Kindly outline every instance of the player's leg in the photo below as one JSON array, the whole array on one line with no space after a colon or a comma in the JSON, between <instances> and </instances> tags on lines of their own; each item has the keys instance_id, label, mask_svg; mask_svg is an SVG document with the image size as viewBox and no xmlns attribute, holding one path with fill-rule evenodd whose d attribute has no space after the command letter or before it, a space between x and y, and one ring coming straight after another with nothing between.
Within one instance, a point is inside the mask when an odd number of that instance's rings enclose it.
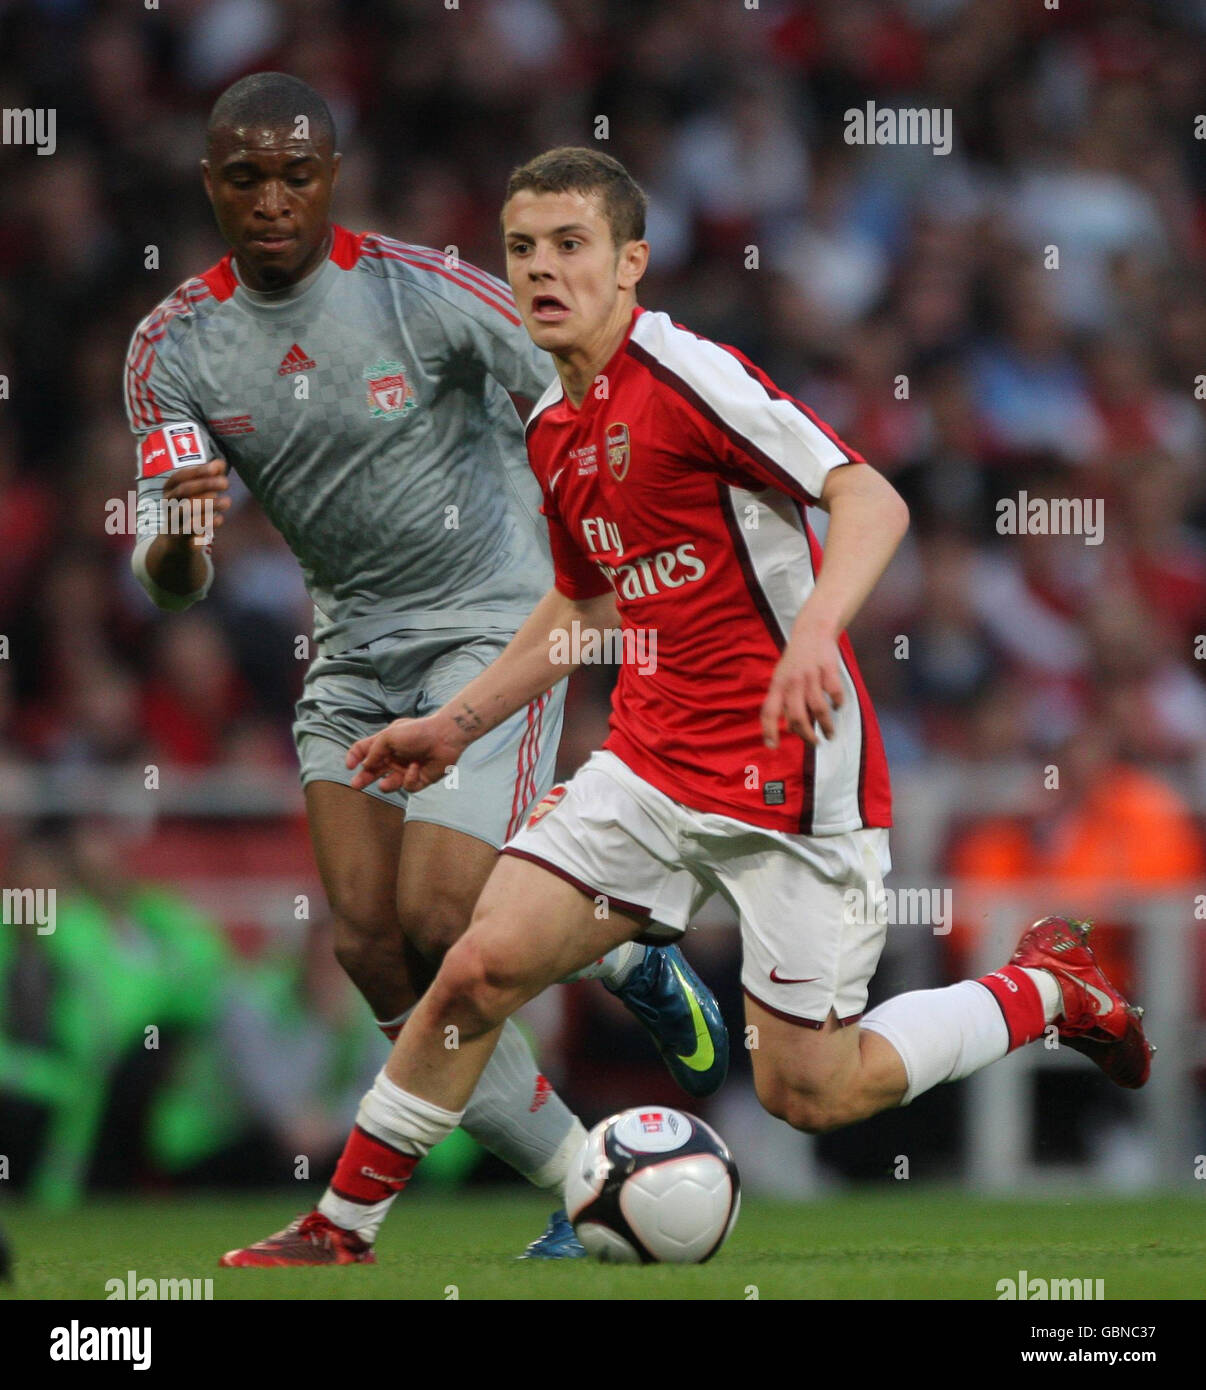
<instances>
[{"instance_id":1,"label":"player's leg","mask_svg":"<svg viewBox=\"0 0 1206 1390\"><path fill-rule=\"evenodd\" d=\"M858 1120L901 1101L907 1083L898 1055L881 1037L860 1037L857 1020L865 1006L867 986L881 955L886 927L872 915L850 913L846 894L852 888L873 897L890 865L884 830L829 837L788 836L754 831L705 841L710 870L738 912L743 942L742 984L746 1000L747 1038L756 1091L764 1108L797 1128L815 1132Z\"/></svg>"},{"instance_id":2,"label":"player's leg","mask_svg":"<svg viewBox=\"0 0 1206 1390\"><path fill-rule=\"evenodd\" d=\"M886 915L875 911L890 864L885 830L867 830L834 836L736 840L736 850L717 864L717 874L739 909L743 945L743 983L756 1091L765 1108L799 1129L816 1133L838 1128L910 1099L914 1093L914 1058L925 1058L927 1085L965 1075L1005 1054L1010 1043L1001 1010L989 989L971 981L948 989L908 993L870 1013L860 1028L869 982L877 967L887 929ZM887 1036L874 1026L883 1009L894 1004L913 1058L902 1053L897 1036Z\"/></svg>"},{"instance_id":3,"label":"player's leg","mask_svg":"<svg viewBox=\"0 0 1206 1390\"><path fill-rule=\"evenodd\" d=\"M478 900L469 929L448 951L434 982L407 1021L384 1070L393 1084L447 1110L458 1111L466 1105L505 1020L543 989L645 931L647 922L610 905L601 912L592 898L545 867L511 855L500 856Z\"/></svg>"},{"instance_id":4,"label":"player's leg","mask_svg":"<svg viewBox=\"0 0 1206 1390\"><path fill-rule=\"evenodd\" d=\"M1050 1022L1071 1045L1089 1054L1119 1085L1143 1085L1151 1056L1138 1017L1097 966L1083 931L1061 919L1045 919L1028 930L1011 962L981 979L895 996L860 1019L885 932L873 909L886 859L886 832L858 832L809 849L822 856L804 879L793 856L774 855L759 882L743 874L734 888L741 905L746 960L743 969L756 1089L764 1106L796 1127L814 1133L837 1128L906 1102L941 1082L963 1078L1040 1036ZM775 926L789 915L805 928L785 935ZM853 873L843 886L842 858ZM794 892L784 891L794 877Z\"/></svg>"},{"instance_id":5,"label":"player's leg","mask_svg":"<svg viewBox=\"0 0 1206 1390\"><path fill-rule=\"evenodd\" d=\"M394 716L418 711L432 667L457 647L446 634L401 643L387 639L334 657L319 657L308 674L295 728L316 853L337 924L338 956L373 1007L382 1031L393 1041L407 1012L433 976L444 946L462 933L496 856L494 845L444 824L469 806L469 798L416 797L351 789L346 747ZM466 1108L465 1132L541 1188L558 1191L565 1168L585 1131L540 1074L529 1046L514 1023L508 1025L479 1094ZM534 1257L567 1258L584 1253L557 1209L546 1232L532 1247ZM495 816L500 832L511 809L513 786L505 786L506 808L491 805L491 787L474 783L472 792L488 804L473 806L474 814Z\"/></svg>"},{"instance_id":6,"label":"player's leg","mask_svg":"<svg viewBox=\"0 0 1206 1390\"><path fill-rule=\"evenodd\" d=\"M434 821L419 819L423 812L415 805L416 815L409 817L402 837L396 875L396 914L404 934L427 964L432 980L446 951L467 930L475 905L498 858L497 847L482 838Z\"/></svg>"},{"instance_id":7,"label":"player's leg","mask_svg":"<svg viewBox=\"0 0 1206 1390\"><path fill-rule=\"evenodd\" d=\"M521 825L543 822L546 811L560 802L560 793L550 794L564 695L560 688L543 696L469 749L452 774L409 800L399 876L399 918L409 939L434 964L463 933L499 846ZM676 947L647 947L626 939L575 971L575 978L597 978L620 998L654 1037L671 1072L694 1095L708 1094L721 1084L727 1065L727 1034L716 1001ZM543 1189L560 1193L568 1165L584 1137L584 1129L544 1079L515 1023L508 1021L465 1113L463 1127L479 1142ZM465 683L496 654L498 644L484 638L440 657L427 676L425 699L434 704ZM528 1258L564 1258L585 1255L558 1200L546 1231L526 1252Z\"/></svg>"},{"instance_id":8,"label":"player's leg","mask_svg":"<svg viewBox=\"0 0 1206 1390\"><path fill-rule=\"evenodd\" d=\"M389 1064L363 1103L333 1184L318 1209L269 1239L223 1257L225 1265L246 1266L363 1261L371 1257L371 1239L420 1155L462 1118L459 1111L489 1057L494 1063L498 1021L545 984L573 972L640 933L672 939L684 931L700 886L678 858L678 835L667 797L644 802L608 768L618 760L598 753L567 785L565 795L509 844L478 903L470 931L449 950L434 984L405 1025ZM390 1076L425 1088L412 1094Z\"/></svg>"},{"instance_id":9,"label":"player's leg","mask_svg":"<svg viewBox=\"0 0 1206 1390\"><path fill-rule=\"evenodd\" d=\"M881 1036L860 1030L857 1024L843 1027L832 1012L819 1028L774 1012L746 994L746 1023L756 1092L763 1107L795 1128L817 1134L867 1117L901 1103L907 1087L907 1076L898 1053Z\"/></svg>"},{"instance_id":10,"label":"player's leg","mask_svg":"<svg viewBox=\"0 0 1206 1390\"><path fill-rule=\"evenodd\" d=\"M432 984L405 1023L387 1063L361 1105L354 1128L318 1211L335 1225L371 1242L391 1203L425 1153L463 1120L465 1108L479 1086L508 1018L548 985L642 932L645 922L617 910L600 916L592 899L545 868L508 855L499 859L476 906L469 930L449 949Z\"/></svg>"},{"instance_id":11,"label":"player's leg","mask_svg":"<svg viewBox=\"0 0 1206 1390\"><path fill-rule=\"evenodd\" d=\"M426 985L449 946L463 935L505 835L530 809L531 798L551 781L563 701L561 691L538 701L473 747L442 782L408 799L397 885L399 922L418 963L417 975ZM463 1127L476 1141L550 1195L552 1210L544 1232L528 1246L523 1258L582 1258L585 1254L562 1207L561 1189L569 1163L586 1131L541 1073L531 1049L515 1021L508 1021L464 1116ZM458 644L437 655L424 673L416 712L447 700L496 654L500 644L488 638ZM392 692L405 685L408 676L386 651L377 660L382 687ZM624 965L627 954L644 950L631 945L604 960L605 969Z\"/></svg>"},{"instance_id":12,"label":"player's leg","mask_svg":"<svg viewBox=\"0 0 1206 1390\"><path fill-rule=\"evenodd\" d=\"M418 994L397 916L397 881L405 815L401 808L333 781L311 780L305 787L307 818L318 868L334 921L335 953L344 969L383 1025L398 1017L415 1002Z\"/></svg>"},{"instance_id":13,"label":"player's leg","mask_svg":"<svg viewBox=\"0 0 1206 1390\"><path fill-rule=\"evenodd\" d=\"M1043 917L1026 929L1008 963L980 979L937 990L911 992L888 1000L865 1017L863 1030L876 1032L900 1054L910 1080L904 1103L942 1081L961 1078L1013 1050L1037 1039L1053 1023L1062 1043L1090 1058L1112 1082L1129 1089L1141 1088L1148 1080L1154 1047L1147 1041L1142 1024L1143 1009L1132 1006L1101 968L1089 943L1090 924L1062 917Z\"/></svg>"},{"instance_id":14,"label":"player's leg","mask_svg":"<svg viewBox=\"0 0 1206 1390\"><path fill-rule=\"evenodd\" d=\"M432 985L405 1022L387 1064L363 1100L331 1184L315 1210L267 1240L224 1256L221 1263L230 1267L371 1262L373 1240L394 1199L405 1186L421 1158L458 1125L491 1060L505 1024L513 1012L542 989L641 932L647 922L615 910L600 917L592 898L545 868L510 856L501 857L480 899L470 929L449 950Z\"/></svg>"},{"instance_id":15,"label":"player's leg","mask_svg":"<svg viewBox=\"0 0 1206 1390\"><path fill-rule=\"evenodd\" d=\"M397 914L403 935L421 962L411 970L425 988L433 977L446 951L467 930L475 904L499 855L486 812L440 797L438 801L424 793L411 798L403 834L397 878ZM574 978L600 979L614 989L619 987L645 955L645 947L627 942L574 974ZM447 817L449 824L434 818Z\"/></svg>"},{"instance_id":16,"label":"player's leg","mask_svg":"<svg viewBox=\"0 0 1206 1390\"><path fill-rule=\"evenodd\" d=\"M357 739L393 717L383 700L370 647L333 655L318 655L307 673L293 728L314 852L333 917L336 956L385 1029L417 1000L424 981L415 977L421 964L407 947L397 917L397 875L407 800L404 794L384 795L352 789L346 762L347 748Z\"/></svg>"},{"instance_id":17,"label":"player's leg","mask_svg":"<svg viewBox=\"0 0 1206 1390\"><path fill-rule=\"evenodd\" d=\"M405 826L402 810L376 797L331 782L311 780L304 789L316 858L337 927L336 949L342 964L369 1002L386 1034L395 1038L407 1011L433 974L445 944L464 933L474 904L498 857L495 849L480 839L426 822ZM534 1257L572 1258L583 1252L561 1214L560 1190L569 1161L586 1131L541 1074L531 1050L517 1026L509 1021L477 1091L466 1107L462 1125L470 1136L550 1195L554 1211L547 1231L530 1249ZM404 931L407 927L418 936L417 949L408 954Z\"/></svg>"},{"instance_id":18,"label":"player's leg","mask_svg":"<svg viewBox=\"0 0 1206 1390\"><path fill-rule=\"evenodd\" d=\"M858 1023L842 1028L833 1013L820 1031L786 1019L747 997L747 1024L754 1026L757 1045L752 1054L756 1088L764 1107L797 1128L814 1133L835 1129L911 1100L942 1082L962 1079L1040 1036L1054 1022L1062 1041L1091 1058L1117 1084L1134 1089L1146 1083L1153 1049L1142 1032L1142 1011L1130 1005L1100 969L1084 937L1084 925L1050 917L1030 927L1011 963L988 976L939 989L907 992L883 1003ZM1069 942L1062 954L1051 954L1051 943Z\"/></svg>"},{"instance_id":19,"label":"player's leg","mask_svg":"<svg viewBox=\"0 0 1206 1390\"><path fill-rule=\"evenodd\" d=\"M728 1068L729 1037L715 997L673 942L689 918L700 886L682 867L667 871L678 855L670 800L643 782L610 753L596 753L570 784L580 802L585 786L593 787L591 809L584 814L560 806L566 787L554 787L519 832L508 841L506 854L534 856L536 862L551 863L594 896L597 902L648 904L651 918L642 939L648 946L628 943L565 979L599 978L650 1034L674 1080L693 1097L712 1095L722 1084ZM609 855L623 856L630 839L662 862L660 871L643 884L630 879L608 880ZM607 973L608 964L617 960L625 964L622 976ZM610 881L619 890L611 899L600 887ZM597 854L583 851L586 842L599 848Z\"/></svg>"},{"instance_id":20,"label":"player's leg","mask_svg":"<svg viewBox=\"0 0 1206 1390\"><path fill-rule=\"evenodd\" d=\"M569 1161L584 1137L584 1128L542 1075L531 1049L515 1022L507 1021L475 1092L466 1104L463 1126L477 1141L539 1187L556 1196L555 1206L560 1208L560 1191ZM397 881L399 921L433 977L448 949L463 936L473 916L475 906L499 857L495 848L485 840L444 825L409 818L403 834Z\"/></svg>"}]
</instances>

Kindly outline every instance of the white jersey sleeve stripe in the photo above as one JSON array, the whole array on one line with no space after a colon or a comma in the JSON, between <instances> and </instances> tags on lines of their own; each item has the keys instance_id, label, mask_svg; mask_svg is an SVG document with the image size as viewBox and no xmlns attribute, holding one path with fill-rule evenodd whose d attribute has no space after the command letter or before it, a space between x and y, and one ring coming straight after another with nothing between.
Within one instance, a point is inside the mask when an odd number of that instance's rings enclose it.
<instances>
[{"instance_id":1,"label":"white jersey sleeve stripe","mask_svg":"<svg viewBox=\"0 0 1206 1390\"><path fill-rule=\"evenodd\" d=\"M793 500L773 493L759 495L731 486L722 488L722 501L734 546L750 592L774 636L777 627L779 648L786 646L796 618L815 581L810 541L802 511ZM813 834L864 821L859 796L864 734L857 690L843 658L839 672L845 700L833 713L835 737L821 740L815 747L802 743L805 795L800 833ZM756 515L757 525L737 525L737 516Z\"/></svg>"},{"instance_id":2,"label":"white jersey sleeve stripe","mask_svg":"<svg viewBox=\"0 0 1206 1390\"><path fill-rule=\"evenodd\" d=\"M561 400L563 395L563 389L560 377L556 376L535 404L532 409L525 426L525 437L530 436L531 431L538 419L543 413Z\"/></svg>"},{"instance_id":3,"label":"white jersey sleeve stripe","mask_svg":"<svg viewBox=\"0 0 1206 1390\"><path fill-rule=\"evenodd\" d=\"M629 349L658 378L678 392L713 428L722 432L737 448L759 464L787 490L818 499L830 468L861 459L845 448L833 433L822 428L808 410L789 396L771 390L758 374L746 366L732 351L675 326L663 313L644 313L637 319Z\"/></svg>"}]
</instances>

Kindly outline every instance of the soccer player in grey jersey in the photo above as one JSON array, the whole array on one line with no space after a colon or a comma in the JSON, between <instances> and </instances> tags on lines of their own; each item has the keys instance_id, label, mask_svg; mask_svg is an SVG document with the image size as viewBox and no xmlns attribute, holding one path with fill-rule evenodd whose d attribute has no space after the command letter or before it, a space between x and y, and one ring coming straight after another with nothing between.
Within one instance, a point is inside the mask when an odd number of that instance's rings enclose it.
<instances>
[{"instance_id":1,"label":"soccer player in grey jersey","mask_svg":"<svg viewBox=\"0 0 1206 1390\"><path fill-rule=\"evenodd\" d=\"M554 376L551 360L527 336L506 285L451 255L332 225L329 206L339 162L330 114L318 93L284 74L257 74L227 89L211 112L203 181L230 253L208 272L185 282L135 329L125 367L127 411L138 442L139 536L131 563L156 604L177 611L204 597L214 577L209 545L229 505L227 467L234 468L297 555L315 608L315 655L294 724L312 843L335 920L337 956L391 1037L426 986L445 949L462 933L499 848L550 789L561 716L560 696L545 695L474 745L480 755L420 795L354 790L347 748L385 722L435 710L500 652L552 579L537 489L526 461L521 424L508 393L537 399ZM728 1041L714 999L675 949L631 944L584 972L602 979L650 1030L675 1077L695 1096L713 1092L725 1075ZM556 1191L585 1130L545 1082L519 1032L511 1025L465 1116L465 1129L540 1187ZM581 1249L557 1212L533 1254L563 1256ZM309 1262L346 1262L345 1253L300 1230ZM200 537L176 525L181 509L205 523Z\"/></svg>"}]
</instances>

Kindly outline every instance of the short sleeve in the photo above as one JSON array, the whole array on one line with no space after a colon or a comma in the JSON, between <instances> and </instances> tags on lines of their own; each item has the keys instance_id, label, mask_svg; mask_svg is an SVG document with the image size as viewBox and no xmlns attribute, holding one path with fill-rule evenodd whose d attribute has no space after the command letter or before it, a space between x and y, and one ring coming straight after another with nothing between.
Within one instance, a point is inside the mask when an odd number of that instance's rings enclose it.
<instances>
[{"instance_id":1,"label":"short sleeve","mask_svg":"<svg viewBox=\"0 0 1206 1390\"><path fill-rule=\"evenodd\" d=\"M133 335L127 355L124 380L127 418L135 437L138 536L155 535L160 528L159 506L167 476L174 469L203 463L221 455L202 419L202 412L172 367L170 341L162 337L154 338L143 324Z\"/></svg>"},{"instance_id":2,"label":"short sleeve","mask_svg":"<svg viewBox=\"0 0 1206 1390\"><path fill-rule=\"evenodd\" d=\"M714 464L719 472L740 484L775 488L806 504L818 501L829 472L838 465L866 462L804 404L786 393L737 351L677 330L656 343L656 373L664 388L660 394L675 418L676 426L697 457Z\"/></svg>"},{"instance_id":3,"label":"short sleeve","mask_svg":"<svg viewBox=\"0 0 1206 1390\"><path fill-rule=\"evenodd\" d=\"M174 367L171 340L166 336L153 336L144 324L135 331L127 353L124 376L124 393L127 418L131 429L139 440L165 425L186 422L195 424L205 461L220 454L202 420L202 411L192 398L188 386Z\"/></svg>"}]
</instances>

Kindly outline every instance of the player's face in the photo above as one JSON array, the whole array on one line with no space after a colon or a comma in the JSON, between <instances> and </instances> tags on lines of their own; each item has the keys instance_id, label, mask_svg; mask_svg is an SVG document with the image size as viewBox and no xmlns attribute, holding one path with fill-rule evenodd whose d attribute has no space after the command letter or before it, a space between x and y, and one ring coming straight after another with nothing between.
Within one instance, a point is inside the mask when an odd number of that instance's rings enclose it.
<instances>
[{"instance_id":1,"label":"player's face","mask_svg":"<svg viewBox=\"0 0 1206 1390\"><path fill-rule=\"evenodd\" d=\"M213 206L220 231L236 256L241 276L252 289L270 290L290 285L313 269L323 254L328 231L331 196L340 156L310 139L296 139L291 129L232 127L218 133L202 166L206 190Z\"/></svg>"},{"instance_id":2,"label":"player's face","mask_svg":"<svg viewBox=\"0 0 1206 1390\"><path fill-rule=\"evenodd\" d=\"M539 193L525 189L512 197L503 208L503 225L509 282L528 333L539 347L560 354L589 349L629 321L633 299L632 293L644 270L648 253L647 242L629 242L617 249L597 194Z\"/></svg>"}]
</instances>

